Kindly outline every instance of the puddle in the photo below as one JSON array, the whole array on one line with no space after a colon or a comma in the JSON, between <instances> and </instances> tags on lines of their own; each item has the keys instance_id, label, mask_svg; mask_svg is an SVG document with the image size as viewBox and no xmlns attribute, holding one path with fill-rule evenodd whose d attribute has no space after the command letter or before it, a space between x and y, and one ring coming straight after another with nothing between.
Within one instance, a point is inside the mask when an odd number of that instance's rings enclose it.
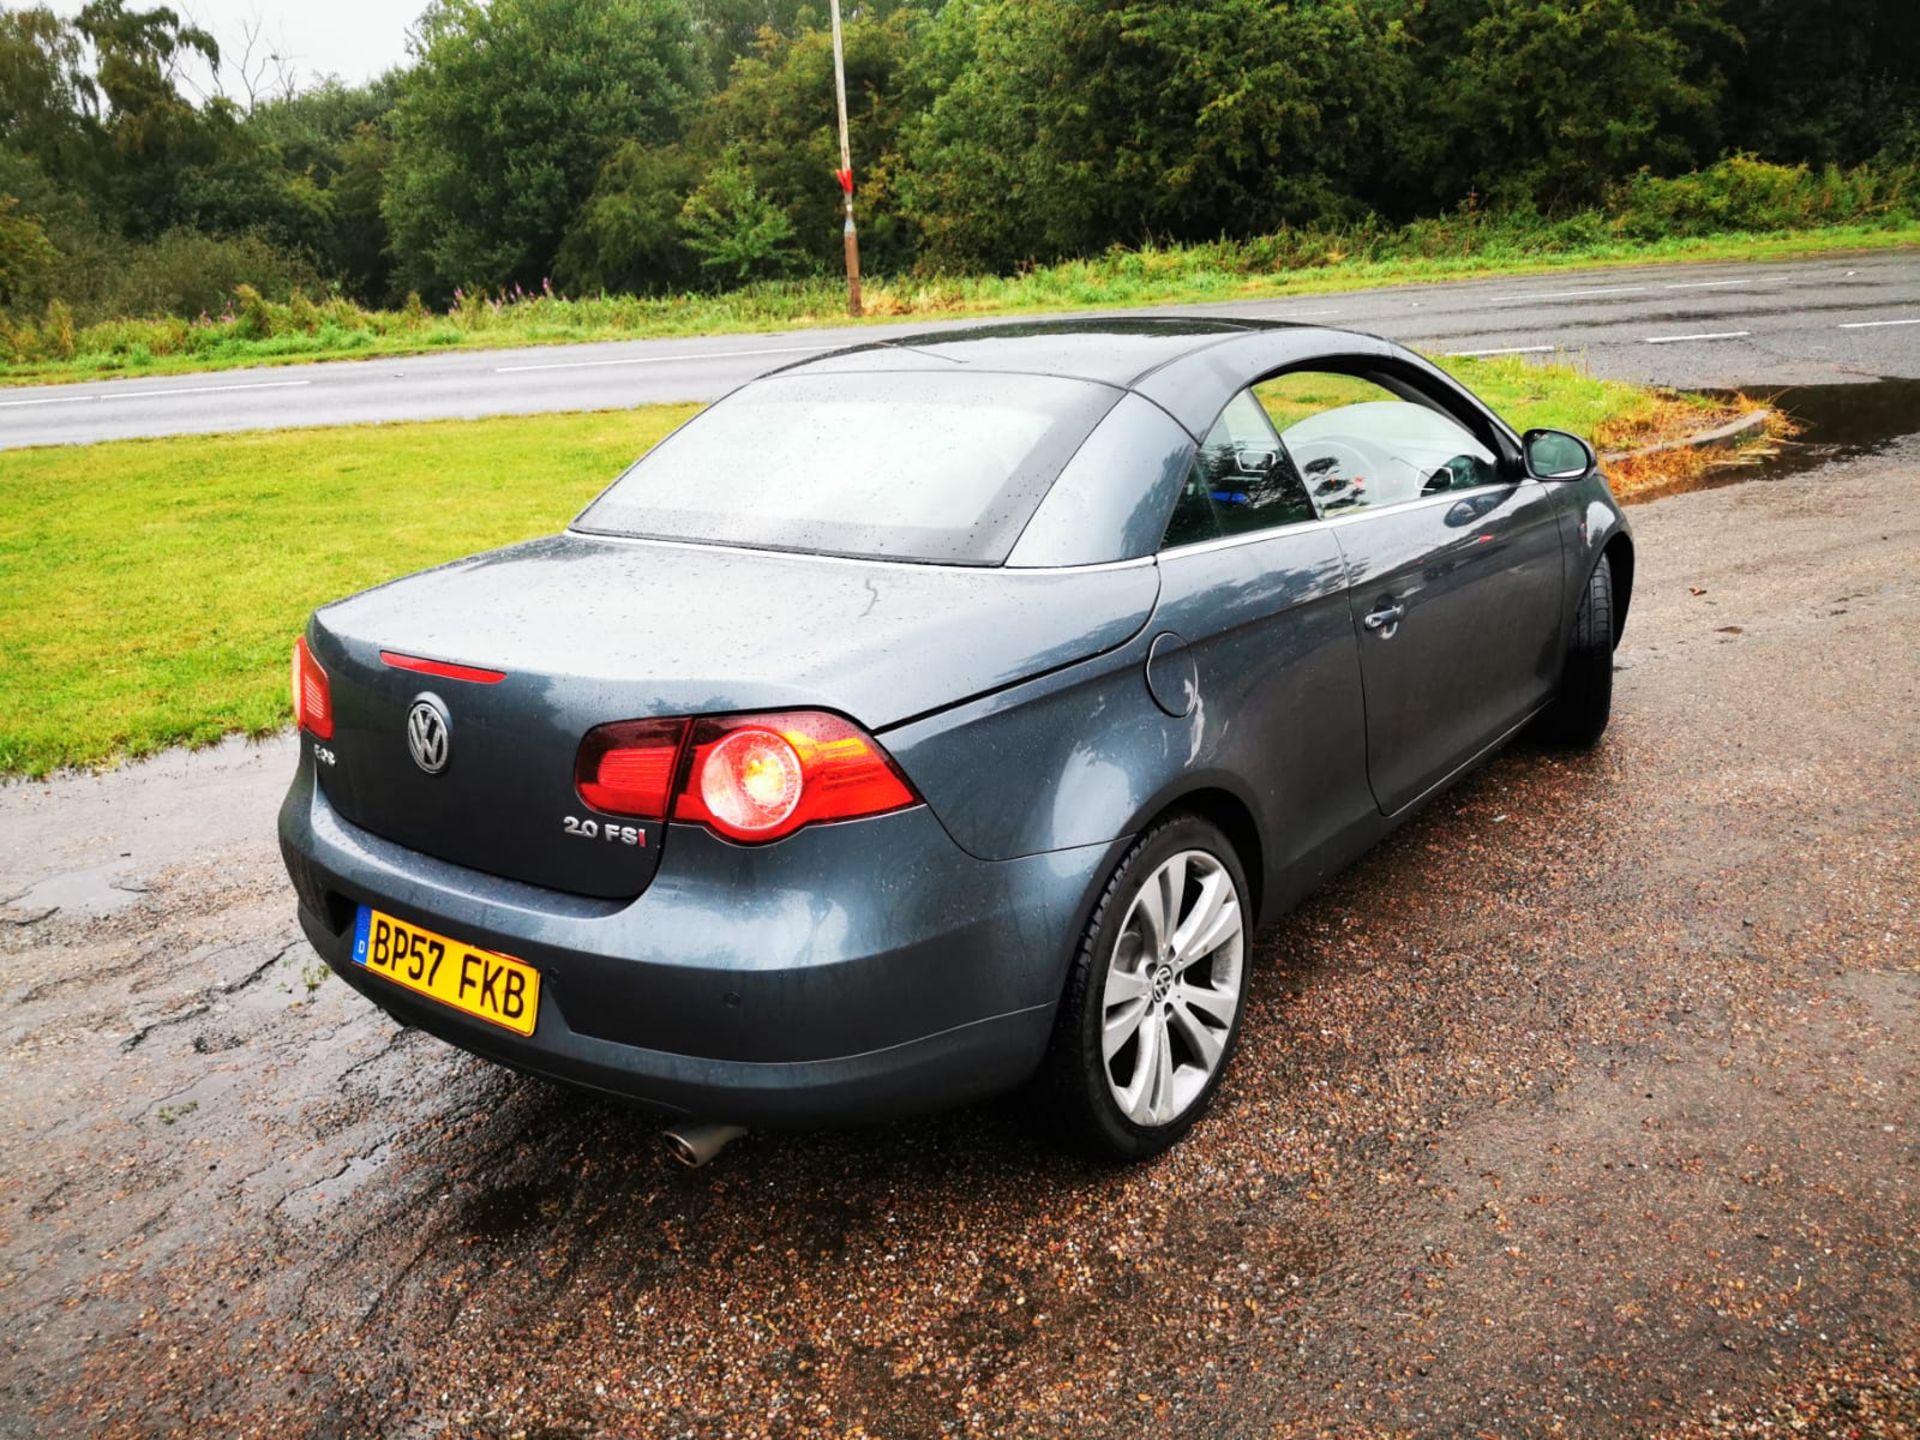
<instances>
[{"instance_id":1,"label":"puddle","mask_svg":"<svg viewBox=\"0 0 1920 1440\"><path fill-rule=\"evenodd\" d=\"M1872 382L1791 387L1773 394L1770 403L1797 421L1802 431L1794 440L1781 444L1779 453L1749 473L1766 478L1777 478L1808 471L1830 463L1884 454L1902 440L1920 434L1920 379L1884 378Z\"/></svg>"},{"instance_id":2,"label":"puddle","mask_svg":"<svg viewBox=\"0 0 1920 1440\"><path fill-rule=\"evenodd\" d=\"M549 1223L562 1211L568 1184L563 1178L543 1181L502 1185L469 1197L461 1206L461 1226L478 1240L508 1241L537 1225Z\"/></svg>"}]
</instances>

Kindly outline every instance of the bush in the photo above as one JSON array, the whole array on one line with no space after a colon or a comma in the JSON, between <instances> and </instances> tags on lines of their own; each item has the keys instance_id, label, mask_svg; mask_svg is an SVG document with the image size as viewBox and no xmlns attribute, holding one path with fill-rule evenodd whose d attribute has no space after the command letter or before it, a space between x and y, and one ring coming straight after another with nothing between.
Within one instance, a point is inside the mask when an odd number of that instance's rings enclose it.
<instances>
[{"instance_id":1,"label":"bush","mask_svg":"<svg viewBox=\"0 0 1920 1440\"><path fill-rule=\"evenodd\" d=\"M57 359L71 359L75 352L75 328L72 310L65 301L57 299L49 303L40 343L46 353Z\"/></svg>"},{"instance_id":2,"label":"bush","mask_svg":"<svg viewBox=\"0 0 1920 1440\"><path fill-rule=\"evenodd\" d=\"M1747 155L1735 155L1705 169L1668 179L1643 171L1612 189L1606 204L1616 234L1638 240L1748 232L1799 230L1818 226L1911 219L1920 214L1915 197L1920 165L1878 169L1862 166L1849 171L1769 164Z\"/></svg>"},{"instance_id":3,"label":"bush","mask_svg":"<svg viewBox=\"0 0 1920 1440\"><path fill-rule=\"evenodd\" d=\"M794 228L787 214L759 191L749 171L737 156L730 154L686 200L679 219L689 249L697 256L701 267L737 284L756 278L778 278L796 273L808 263L794 242Z\"/></svg>"}]
</instances>

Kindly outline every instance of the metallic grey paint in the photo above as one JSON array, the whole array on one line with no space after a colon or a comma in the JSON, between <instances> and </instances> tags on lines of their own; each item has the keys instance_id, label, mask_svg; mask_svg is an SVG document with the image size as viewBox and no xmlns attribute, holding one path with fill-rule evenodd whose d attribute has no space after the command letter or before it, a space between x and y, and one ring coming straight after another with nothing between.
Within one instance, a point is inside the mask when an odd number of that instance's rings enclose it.
<instances>
[{"instance_id":1,"label":"metallic grey paint","mask_svg":"<svg viewBox=\"0 0 1920 1440\"><path fill-rule=\"evenodd\" d=\"M338 972L392 1013L491 1058L675 1111L758 1124L830 1124L960 1102L1018 1082L1041 1061L1066 968L1098 893L1134 835L1173 806L1201 808L1237 843L1263 918L1271 918L1385 834L1412 806L1482 759L1552 698L1580 593L1603 551L1613 556L1619 614L1630 600L1633 555L1625 520L1597 474L1570 481L1530 477L1514 433L1440 371L1386 341L1334 331L1233 322L1090 322L986 328L855 348L799 366L815 373L983 368L1074 376L1129 390L1066 466L1000 568L909 564L563 534L441 567L321 609L307 639L333 683L336 764L319 764L308 745L281 814L281 839L307 935ZM1193 447L1228 400L1249 383L1299 364L1351 369L1460 418L1500 459L1498 485L1153 554ZM653 823L636 846L585 845L560 833L564 815L586 813L572 786L573 755L587 729L611 720L797 707L837 710L876 734L925 803L877 818L811 827L768 846L739 847L693 825ZM355 906L364 903L528 961L544 973L539 1028L526 1041L366 975L348 957ZM422 773L403 734L408 708L428 687L445 705L454 742L444 775ZM381 649L506 671L497 686L433 680L381 664Z\"/></svg>"}]
</instances>

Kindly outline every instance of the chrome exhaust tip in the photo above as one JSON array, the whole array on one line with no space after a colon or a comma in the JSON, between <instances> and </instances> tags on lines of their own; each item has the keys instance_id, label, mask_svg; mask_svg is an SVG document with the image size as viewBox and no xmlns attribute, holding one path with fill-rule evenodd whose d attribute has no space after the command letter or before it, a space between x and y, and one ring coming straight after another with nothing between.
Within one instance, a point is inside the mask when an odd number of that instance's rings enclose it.
<instances>
[{"instance_id":1,"label":"chrome exhaust tip","mask_svg":"<svg viewBox=\"0 0 1920 1440\"><path fill-rule=\"evenodd\" d=\"M664 1133L664 1140L671 1158L689 1168L699 1168L715 1158L726 1146L746 1133L745 1126L703 1122L683 1122L669 1127Z\"/></svg>"}]
</instances>

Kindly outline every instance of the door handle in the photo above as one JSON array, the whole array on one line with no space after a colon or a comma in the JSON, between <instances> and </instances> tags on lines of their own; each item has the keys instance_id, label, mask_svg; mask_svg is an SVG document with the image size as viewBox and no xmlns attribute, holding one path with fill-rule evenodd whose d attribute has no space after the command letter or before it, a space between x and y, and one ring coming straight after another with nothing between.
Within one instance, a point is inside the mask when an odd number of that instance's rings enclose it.
<instances>
[{"instance_id":1,"label":"door handle","mask_svg":"<svg viewBox=\"0 0 1920 1440\"><path fill-rule=\"evenodd\" d=\"M1396 602L1386 604L1366 615L1363 622L1369 631L1391 633L1404 616L1405 611L1404 606Z\"/></svg>"}]
</instances>

